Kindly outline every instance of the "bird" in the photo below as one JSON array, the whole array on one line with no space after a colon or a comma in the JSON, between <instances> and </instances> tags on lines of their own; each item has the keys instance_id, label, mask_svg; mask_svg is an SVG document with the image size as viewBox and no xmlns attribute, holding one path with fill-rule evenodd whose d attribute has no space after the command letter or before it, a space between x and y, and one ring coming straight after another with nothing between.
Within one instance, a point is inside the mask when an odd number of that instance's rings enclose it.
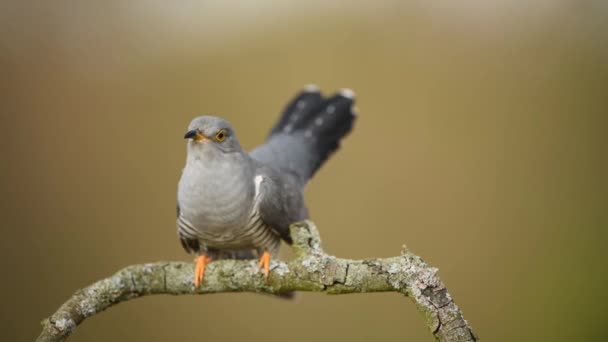
<instances>
[{"instance_id":1,"label":"bird","mask_svg":"<svg viewBox=\"0 0 608 342\"><path fill-rule=\"evenodd\" d=\"M187 141L186 162L178 183L177 196L177 231L179 239L186 252L196 255L195 260L194 287L198 288L203 280L206 267L212 260L229 259L259 259L259 267L268 281L271 259L276 258L281 242L292 244L289 228L290 224L310 218L304 198L304 188L327 159L339 148L341 141L351 130L357 116L355 106L355 94L352 90L344 88L327 97L323 96L316 85L307 85L287 104L263 144L248 152L241 147L234 128L227 120L213 116L200 116L193 119L188 126L184 137Z\"/></svg>"}]
</instances>

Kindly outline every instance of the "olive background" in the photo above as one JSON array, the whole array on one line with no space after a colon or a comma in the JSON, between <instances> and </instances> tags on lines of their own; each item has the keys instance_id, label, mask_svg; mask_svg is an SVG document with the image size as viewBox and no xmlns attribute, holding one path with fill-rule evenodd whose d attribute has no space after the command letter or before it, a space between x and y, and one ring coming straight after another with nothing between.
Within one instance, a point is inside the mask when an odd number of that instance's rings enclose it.
<instances>
[{"instance_id":1,"label":"olive background","mask_svg":"<svg viewBox=\"0 0 608 342\"><path fill-rule=\"evenodd\" d=\"M328 253L350 258L398 256L403 243L435 267L478 335L485 341L533 341L606 340L608 209L606 155L608 67L608 6L600 1L433 1L374 1L210 1L206 2L120 1L3 1L0 7L1 230L0 248L2 268L0 321L6 341L33 341L40 331L39 323L77 290L130 264L164 260L193 260L180 248L175 229L176 184L185 160L184 132L191 118L201 114L220 115L233 123L243 147L251 148L261 143L285 104L307 83L317 83L327 95L344 86L356 90L359 115L354 131L306 188L307 202ZM429 341L433 339L411 301L394 293L334 296L303 292L294 303L254 294L223 294L204 296L154 296L123 303L86 321L72 336L71 341L278 340Z\"/></svg>"}]
</instances>

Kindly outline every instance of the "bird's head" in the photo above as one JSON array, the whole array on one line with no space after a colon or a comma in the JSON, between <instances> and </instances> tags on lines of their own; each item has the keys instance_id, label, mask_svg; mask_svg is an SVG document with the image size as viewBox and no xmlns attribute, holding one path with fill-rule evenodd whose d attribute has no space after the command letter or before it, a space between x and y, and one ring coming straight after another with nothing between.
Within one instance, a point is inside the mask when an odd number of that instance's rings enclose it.
<instances>
[{"instance_id":1,"label":"bird's head","mask_svg":"<svg viewBox=\"0 0 608 342\"><path fill-rule=\"evenodd\" d=\"M201 116L192 120L188 127L187 131L184 138L189 139L188 146L189 152L211 154L238 152L243 151L235 135L232 127L228 121L217 117L209 116Z\"/></svg>"}]
</instances>

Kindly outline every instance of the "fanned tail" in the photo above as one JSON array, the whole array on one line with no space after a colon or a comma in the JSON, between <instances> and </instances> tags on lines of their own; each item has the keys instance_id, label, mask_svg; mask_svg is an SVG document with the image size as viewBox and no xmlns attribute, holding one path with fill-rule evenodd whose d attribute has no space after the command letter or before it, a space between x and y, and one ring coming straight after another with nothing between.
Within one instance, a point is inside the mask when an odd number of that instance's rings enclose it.
<instances>
[{"instance_id":1,"label":"fanned tail","mask_svg":"<svg viewBox=\"0 0 608 342\"><path fill-rule=\"evenodd\" d=\"M304 182L308 181L330 156L339 148L341 139L351 131L357 114L354 109L355 95L351 89L343 89L334 95L328 98L323 97L316 86L306 86L286 107L277 123L271 131L266 143L251 152L255 158L270 164L293 172Z\"/></svg>"},{"instance_id":2,"label":"fanned tail","mask_svg":"<svg viewBox=\"0 0 608 342\"><path fill-rule=\"evenodd\" d=\"M309 119L313 115L319 110L325 100L321 94L318 87L314 85L306 85L303 90L290 101L283 111L279 119L271 131L269 137L280 134L287 134L291 133L295 130L302 127Z\"/></svg>"}]
</instances>

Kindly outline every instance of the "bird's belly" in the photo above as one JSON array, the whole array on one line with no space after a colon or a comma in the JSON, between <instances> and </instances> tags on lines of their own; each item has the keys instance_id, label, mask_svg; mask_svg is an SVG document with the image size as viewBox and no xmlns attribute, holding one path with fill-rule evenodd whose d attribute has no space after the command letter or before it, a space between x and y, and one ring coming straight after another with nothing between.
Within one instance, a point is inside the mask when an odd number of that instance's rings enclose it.
<instances>
[{"instance_id":1,"label":"bird's belly","mask_svg":"<svg viewBox=\"0 0 608 342\"><path fill-rule=\"evenodd\" d=\"M255 250L262 251L266 250L273 254L277 251L280 244L280 238L270 227L263 223L261 219L257 214L253 213L244 225L236 227L232 227L221 232L214 232L207 230L201 230L200 241L209 248L224 250L224 249L237 250Z\"/></svg>"}]
</instances>

